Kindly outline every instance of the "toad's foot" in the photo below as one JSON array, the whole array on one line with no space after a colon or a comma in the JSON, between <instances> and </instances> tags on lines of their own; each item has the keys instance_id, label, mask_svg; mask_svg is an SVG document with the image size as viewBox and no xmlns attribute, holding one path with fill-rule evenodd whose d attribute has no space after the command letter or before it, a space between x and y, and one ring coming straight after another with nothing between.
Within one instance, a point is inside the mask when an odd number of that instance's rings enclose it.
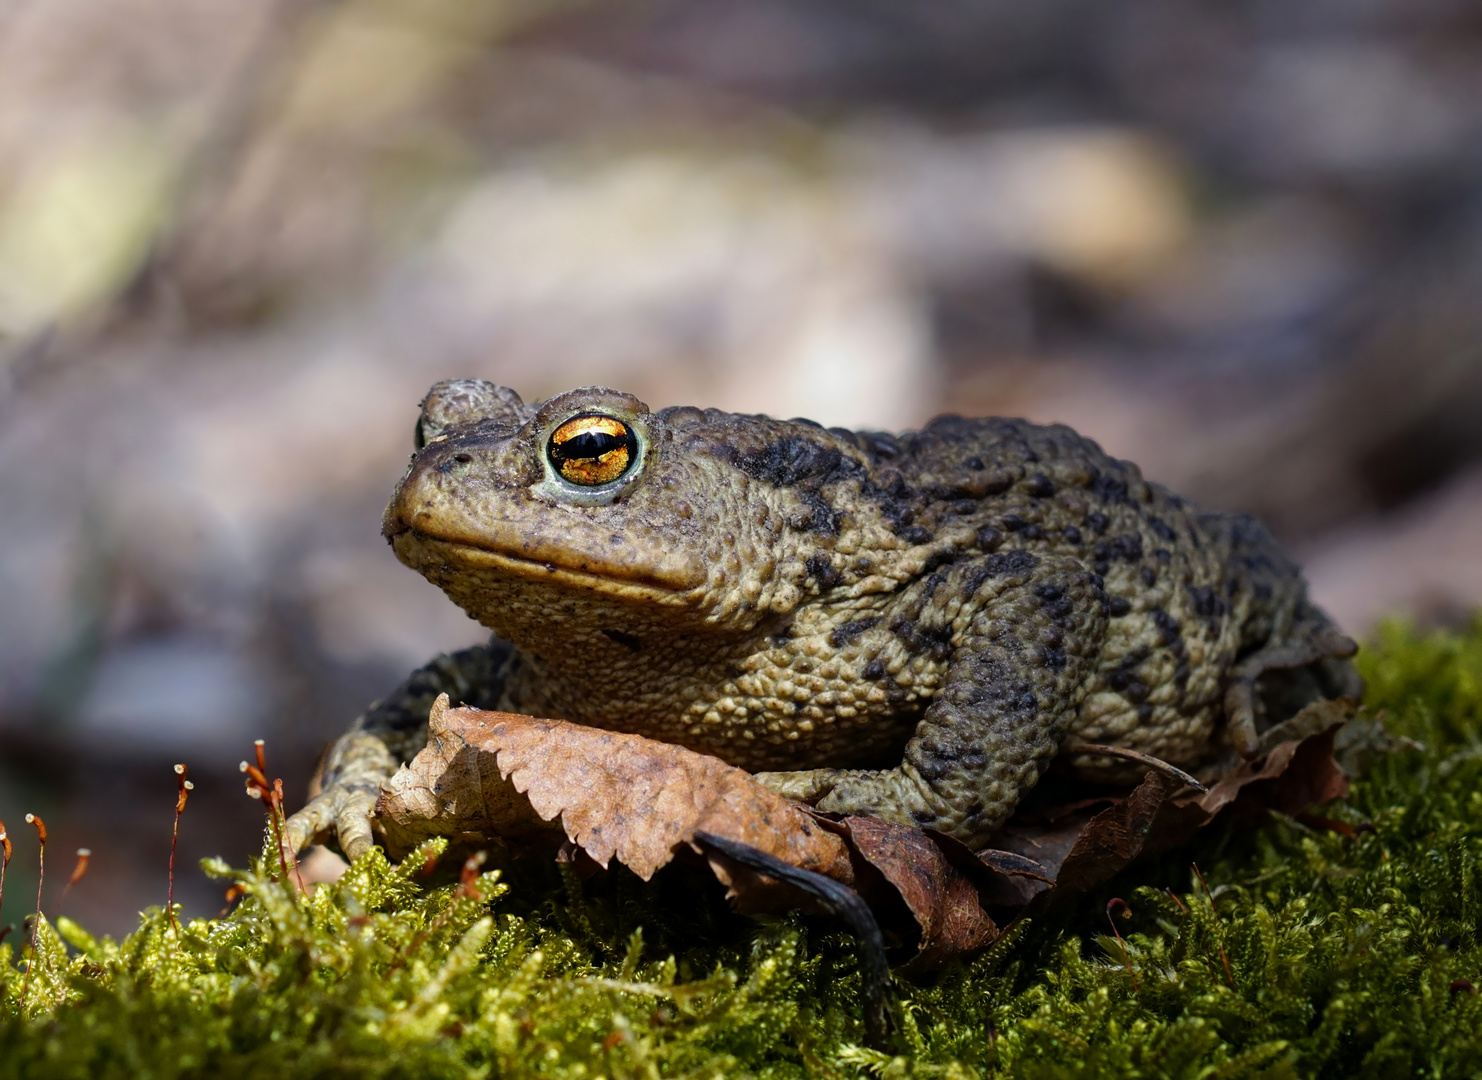
<instances>
[{"instance_id":1,"label":"toad's foot","mask_svg":"<svg viewBox=\"0 0 1482 1080\"><path fill-rule=\"evenodd\" d=\"M373 826L374 810L383 782L395 772L396 764L380 738L363 733L353 733L342 738L332 750L325 772L328 786L285 823L284 847L296 853L310 844L335 840L346 857L352 861L374 846Z\"/></svg>"}]
</instances>

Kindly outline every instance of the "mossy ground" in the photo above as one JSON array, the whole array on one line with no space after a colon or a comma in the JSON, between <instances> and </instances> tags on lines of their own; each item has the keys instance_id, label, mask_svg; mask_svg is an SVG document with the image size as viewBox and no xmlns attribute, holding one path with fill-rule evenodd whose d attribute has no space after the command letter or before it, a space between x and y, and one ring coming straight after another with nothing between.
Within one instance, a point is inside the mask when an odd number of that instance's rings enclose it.
<instances>
[{"instance_id":1,"label":"mossy ground","mask_svg":"<svg viewBox=\"0 0 1482 1080\"><path fill-rule=\"evenodd\" d=\"M1482 907L1482 621L1470 633L1422 635L1391 627L1362 654L1371 708L1385 709L1390 729L1424 745L1381 762L1328 817L1367 828L1350 837L1273 816L1259 830L1213 830L1191 848L1123 875L1106 890L1013 933L985 954L923 981L902 977L904 1025L894 1054L862 1049L853 944L826 923L789 917L761 923L729 915L713 894L664 875L648 886L617 872L580 886L549 868L482 877L480 901L416 881L415 858L394 869L377 853L359 861L339 884L298 903L260 867L240 877L250 892L231 915L175 928L156 910L124 942L96 941L65 919L44 927L29 976L12 939L0 947L0 1077L655 1076L1390 1077L1482 1076ZM1120 895L1131 913L1116 920L1126 944L1111 934L1105 903ZM1190 874L1197 860L1212 896Z\"/></svg>"}]
</instances>

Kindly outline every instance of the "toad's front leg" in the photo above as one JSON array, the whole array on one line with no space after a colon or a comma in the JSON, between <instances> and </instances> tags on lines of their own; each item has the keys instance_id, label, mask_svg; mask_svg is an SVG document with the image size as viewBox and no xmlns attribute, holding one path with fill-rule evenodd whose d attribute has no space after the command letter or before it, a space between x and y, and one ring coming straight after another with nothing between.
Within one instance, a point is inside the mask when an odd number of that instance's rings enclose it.
<instances>
[{"instance_id":1,"label":"toad's front leg","mask_svg":"<svg viewBox=\"0 0 1482 1080\"><path fill-rule=\"evenodd\" d=\"M389 696L373 705L330 749L321 771L321 791L287 821L284 844L296 852L309 844L334 839L347 857L354 859L370 849L374 842L372 823L382 784L404 762L409 760L427 743L427 722L431 706L440 694L447 693L453 701L483 708L494 708L501 693L510 650L503 642L494 642L438 657L414 673Z\"/></svg>"},{"instance_id":2,"label":"toad's front leg","mask_svg":"<svg viewBox=\"0 0 1482 1080\"><path fill-rule=\"evenodd\" d=\"M952 584L968 590L966 626L954 638L954 651L943 688L927 709L905 749L902 765L890 770L821 770L757 774L758 781L786 795L814 803L821 810L870 816L940 830L971 845L981 845L1011 814L1022 794L1034 785L1057 751L1066 728L1082 702L1106 633L1106 598L1099 578L1073 558L1012 553L1014 557L991 561L984 567L965 571Z\"/></svg>"}]
</instances>

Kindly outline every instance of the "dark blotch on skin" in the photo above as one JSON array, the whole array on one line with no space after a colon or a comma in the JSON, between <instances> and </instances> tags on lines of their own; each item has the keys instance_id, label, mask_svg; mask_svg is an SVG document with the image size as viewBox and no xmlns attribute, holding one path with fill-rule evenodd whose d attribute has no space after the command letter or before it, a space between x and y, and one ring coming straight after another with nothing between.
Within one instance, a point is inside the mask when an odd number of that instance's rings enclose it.
<instances>
[{"instance_id":1,"label":"dark blotch on skin","mask_svg":"<svg viewBox=\"0 0 1482 1080\"><path fill-rule=\"evenodd\" d=\"M1127 600L1121 597L1112 596L1108 598L1107 606L1108 614L1113 617L1119 617L1127 615L1131 610L1131 605Z\"/></svg>"},{"instance_id":2,"label":"dark blotch on skin","mask_svg":"<svg viewBox=\"0 0 1482 1080\"><path fill-rule=\"evenodd\" d=\"M768 444L760 450L743 455L738 464L749 476L777 487L791 487L806 480L820 478L829 474L839 465L842 456L837 448L823 446L802 436L789 436Z\"/></svg>"},{"instance_id":3,"label":"dark blotch on skin","mask_svg":"<svg viewBox=\"0 0 1482 1080\"><path fill-rule=\"evenodd\" d=\"M976 535L976 544L979 549L985 552L990 552L994 550L1002 543L1003 535L1001 531L989 524L978 528Z\"/></svg>"},{"instance_id":4,"label":"dark blotch on skin","mask_svg":"<svg viewBox=\"0 0 1482 1080\"><path fill-rule=\"evenodd\" d=\"M1020 550L995 554L986 559L984 564L990 576L1002 576L1006 574L1024 573L1033 570L1039 563L1038 557L1029 552Z\"/></svg>"},{"instance_id":5,"label":"dark blotch on skin","mask_svg":"<svg viewBox=\"0 0 1482 1080\"><path fill-rule=\"evenodd\" d=\"M1182 644L1181 624L1160 607L1152 609L1149 614L1158 630L1161 644L1165 646L1172 646L1176 641L1181 648Z\"/></svg>"},{"instance_id":6,"label":"dark blotch on skin","mask_svg":"<svg viewBox=\"0 0 1482 1080\"><path fill-rule=\"evenodd\" d=\"M604 628L600 631L604 636L631 652L637 652L641 650L642 644L639 637L631 633L609 628Z\"/></svg>"},{"instance_id":7,"label":"dark blotch on skin","mask_svg":"<svg viewBox=\"0 0 1482 1080\"><path fill-rule=\"evenodd\" d=\"M807 491L800 494L808 509L808 522L806 527L814 533L826 536L836 536L844 515L836 509L817 491Z\"/></svg>"},{"instance_id":8,"label":"dark blotch on skin","mask_svg":"<svg viewBox=\"0 0 1482 1080\"><path fill-rule=\"evenodd\" d=\"M1125 477L1107 471L1097 473L1090 485L1092 491L1103 500L1110 503L1124 503L1128 501L1129 486Z\"/></svg>"},{"instance_id":9,"label":"dark blotch on skin","mask_svg":"<svg viewBox=\"0 0 1482 1080\"><path fill-rule=\"evenodd\" d=\"M1031 496L1037 498L1045 498L1054 494L1055 488L1049 477L1042 473L1035 473L1026 484L1026 489Z\"/></svg>"},{"instance_id":10,"label":"dark blotch on skin","mask_svg":"<svg viewBox=\"0 0 1482 1080\"><path fill-rule=\"evenodd\" d=\"M886 670L884 662L877 658L869 662L863 670L863 677L874 682L882 678L886 675Z\"/></svg>"},{"instance_id":11,"label":"dark blotch on skin","mask_svg":"<svg viewBox=\"0 0 1482 1080\"><path fill-rule=\"evenodd\" d=\"M1143 556L1142 538L1138 535L1134 533L1117 536L1105 541L1098 542L1093 549L1093 558L1099 562L1119 559L1130 563L1139 561Z\"/></svg>"},{"instance_id":12,"label":"dark blotch on skin","mask_svg":"<svg viewBox=\"0 0 1482 1080\"><path fill-rule=\"evenodd\" d=\"M857 638L860 634L878 624L880 618L874 617L867 618L851 621L836 627L829 635L830 644L837 648L843 647Z\"/></svg>"},{"instance_id":13,"label":"dark blotch on skin","mask_svg":"<svg viewBox=\"0 0 1482 1080\"><path fill-rule=\"evenodd\" d=\"M1188 591L1196 614L1207 619L1217 619L1225 614L1227 609L1224 600L1209 586L1189 587Z\"/></svg>"}]
</instances>

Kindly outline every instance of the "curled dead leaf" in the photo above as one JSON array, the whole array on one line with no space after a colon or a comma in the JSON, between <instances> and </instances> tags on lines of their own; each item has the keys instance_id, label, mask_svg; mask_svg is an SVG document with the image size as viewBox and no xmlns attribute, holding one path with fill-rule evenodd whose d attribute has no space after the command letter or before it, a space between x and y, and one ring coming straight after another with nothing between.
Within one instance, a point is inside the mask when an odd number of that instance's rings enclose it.
<instances>
[{"instance_id":1,"label":"curled dead leaf","mask_svg":"<svg viewBox=\"0 0 1482 1080\"><path fill-rule=\"evenodd\" d=\"M475 830L507 840L549 831L558 818L563 835L605 868L614 857L646 881L700 831L744 843L782 861L850 884L852 869L847 848L839 837L821 828L802 808L752 781L749 774L712 757L640 736L514 714L448 707L444 695L431 711L429 746L392 778L376 809L391 853L398 854L428 836Z\"/></svg>"}]
</instances>

